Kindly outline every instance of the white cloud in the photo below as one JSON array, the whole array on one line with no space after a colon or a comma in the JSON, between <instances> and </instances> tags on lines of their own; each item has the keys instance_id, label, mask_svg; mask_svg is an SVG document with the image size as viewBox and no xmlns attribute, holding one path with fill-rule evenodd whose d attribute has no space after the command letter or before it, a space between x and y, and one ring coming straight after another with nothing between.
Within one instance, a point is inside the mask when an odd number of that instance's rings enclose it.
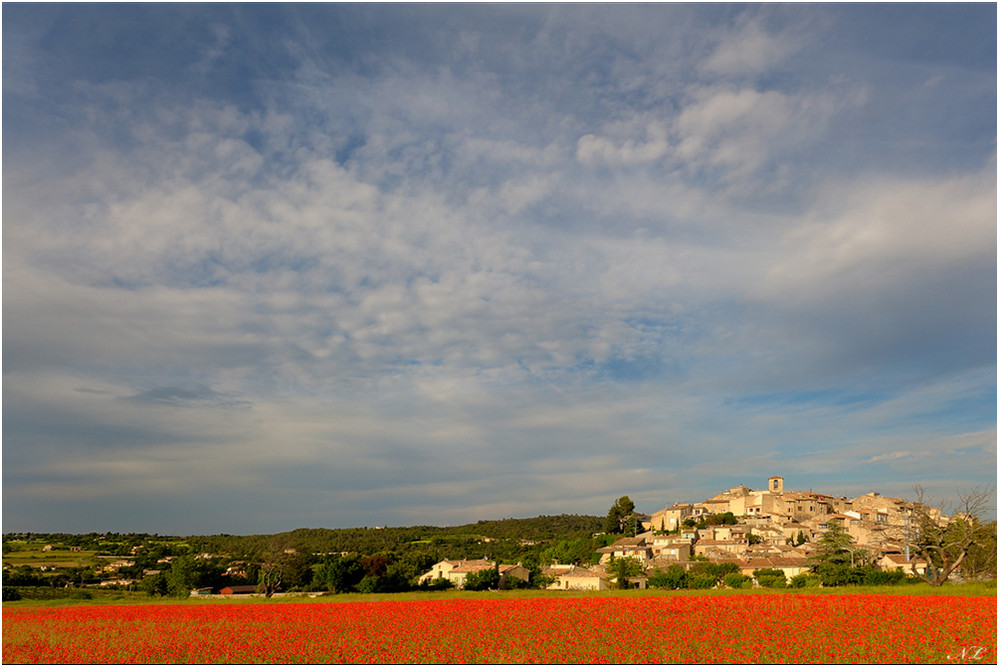
<instances>
[{"instance_id":1,"label":"white cloud","mask_svg":"<svg viewBox=\"0 0 1000 668\"><path fill-rule=\"evenodd\" d=\"M971 262L991 262L995 259L996 239L996 171L991 167L978 173L943 179L867 179L862 182L827 187L812 219L792 229L785 235L782 257L769 271L762 289L780 299L811 301L822 295L880 290L888 286L901 286L923 274L944 272L949 267L964 266Z\"/></svg>"},{"instance_id":2,"label":"white cloud","mask_svg":"<svg viewBox=\"0 0 1000 668\"><path fill-rule=\"evenodd\" d=\"M915 456L913 452L907 451L897 451L899 450L882 455L877 455L872 457L867 461L871 463L890 461L906 458L911 458Z\"/></svg>"},{"instance_id":3,"label":"white cloud","mask_svg":"<svg viewBox=\"0 0 1000 668\"><path fill-rule=\"evenodd\" d=\"M725 35L713 52L700 64L703 70L714 74L727 75L742 75L763 73L786 60L800 48L799 40L791 37L789 33L774 34L767 31L760 20L744 18L740 27L733 32Z\"/></svg>"},{"instance_id":4,"label":"white cloud","mask_svg":"<svg viewBox=\"0 0 1000 668\"><path fill-rule=\"evenodd\" d=\"M673 154L685 170L695 172L706 169L719 169L724 181L747 180L758 185L768 180L754 173L793 151L800 151L820 133L837 107L837 103L826 95L805 93L788 94L773 90L758 90L753 88L719 85L697 87L692 92L690 101L677 116L673 127L677 140Z\"/></svg>"},{"instance_id":5,"label":"white cloud","mask_svg":"<svg viewBox=\"0 0 1000 668\"><path fill-rule=\"evenodd\" d=\"M607 128L618 137L598 136L588 134L581 137L577 143L576 158L583 164L633 165L657 161L664 157L670 149L667 128L663 122L651 121L641 128L613 127ZM629 138L630 131L640 130L641 138Z\"/></svg>"}]
</instances>

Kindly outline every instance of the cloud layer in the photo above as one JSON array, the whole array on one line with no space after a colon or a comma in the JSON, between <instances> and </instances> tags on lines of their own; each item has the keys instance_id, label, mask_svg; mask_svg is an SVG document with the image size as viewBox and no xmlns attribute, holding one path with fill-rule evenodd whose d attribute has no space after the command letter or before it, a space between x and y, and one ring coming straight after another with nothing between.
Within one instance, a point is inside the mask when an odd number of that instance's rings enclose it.
<instances>
[{"instance_id":1,"label":"cloud layer","mask_svg":"<svg viewBox=\"0 0 1000 668\"><path fill-rule=\"evenodd\" d=\"M559 512L603 514L615 497L629 493L645 511L781 473L791 487L906 494L915 481L939 495L995 480L996 202L995 7L956 7L949 16L994 45L977 53L965 33L934 30L943 8L647 6L484 6L447 9L412 6L149 6L130 16L110 6L9 7L4 28L4 497L8 529L275 532L300 526L445 523ZM897 29L867 39L854 28L881 23Z\"/></svg>"}]
</instances>

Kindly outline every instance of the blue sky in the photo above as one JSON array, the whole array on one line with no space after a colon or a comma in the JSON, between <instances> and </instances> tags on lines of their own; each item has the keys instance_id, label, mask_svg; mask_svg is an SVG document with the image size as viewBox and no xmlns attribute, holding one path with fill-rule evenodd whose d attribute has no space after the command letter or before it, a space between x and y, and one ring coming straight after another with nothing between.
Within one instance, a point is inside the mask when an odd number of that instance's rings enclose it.
<instances>
[{"instance_id":1,"label":"blue sky","mask_svg":"<svg viewBox=\"0 0 1000 668\"><path fill-rule=\"evenodd\" d=\"M939 500L996 481L996 5L968 5L390 5L6 4L3 9L3 530L273 533L294 528L437 524L561 513L602 514L625 493L645 512L782 474L787 486L853 497L874 490L906 497L917 482Z\"/></svg>"}]
</instances>

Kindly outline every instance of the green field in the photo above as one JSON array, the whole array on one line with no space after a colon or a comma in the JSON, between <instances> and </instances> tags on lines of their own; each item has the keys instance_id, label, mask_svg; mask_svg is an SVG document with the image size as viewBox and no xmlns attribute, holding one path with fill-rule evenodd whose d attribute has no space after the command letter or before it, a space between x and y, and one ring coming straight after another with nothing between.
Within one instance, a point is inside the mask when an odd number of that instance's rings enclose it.
<instances>
[{"instance_id":1,"label":"green field","mask_svg":"<svg viewBox=\"0 0 1000 668\"><path fill-rule=\"evenodd\" d=\"M48 566L71 567L81 567L87 565L98 552L92 551L53 550L48 552L43 552L39 549L9 552L3 555L3 564L15 567L26 565L37 567L44 565Z\"/></svg>"},{"instance_id":2,"label":"green field","mask_svg":"<svg viewBox=\"0 0 1000 668\"><path fill-rule=\"evenodd\" d=\"M436 592L410 592L390 594L314 594L288 595L268 599L263 597L231 598L208 596L184 598L150 597L143 593L93 588L70 590L53 590L53 594L85 591L93 595L92 599L59 598L24 600L3 603L4 607L105 605L130 604L208 605L217 604L278 604L294 602L356 602L477 599L613 597L738 596L777 596L797 594L861 594L984 597L995 597L997 593L996 580L934 587L924 584L897 586L871 586L819 587L795 589L752 589L668 590L649 589L645 590L563 591L555 590L517 590L478 592L451 590Z\"/></svg>"}]
</instances>

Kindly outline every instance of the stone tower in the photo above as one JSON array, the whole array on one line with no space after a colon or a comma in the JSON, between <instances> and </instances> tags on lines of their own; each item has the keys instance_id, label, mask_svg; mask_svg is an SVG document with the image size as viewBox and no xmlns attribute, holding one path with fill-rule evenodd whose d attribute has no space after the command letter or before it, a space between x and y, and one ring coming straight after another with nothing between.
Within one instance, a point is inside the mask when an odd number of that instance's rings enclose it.
<instances>
[{"instance_id":1,"label":"stone tower","mask_svg":"<svg viewBox=\"0 0 1000 668\"><path fill-rule=\"evenodd\" d=\"M783 493L783 478L780 476L773 476L768 479L768 491L775 493Z\"/></svg>"}]
</instances>

